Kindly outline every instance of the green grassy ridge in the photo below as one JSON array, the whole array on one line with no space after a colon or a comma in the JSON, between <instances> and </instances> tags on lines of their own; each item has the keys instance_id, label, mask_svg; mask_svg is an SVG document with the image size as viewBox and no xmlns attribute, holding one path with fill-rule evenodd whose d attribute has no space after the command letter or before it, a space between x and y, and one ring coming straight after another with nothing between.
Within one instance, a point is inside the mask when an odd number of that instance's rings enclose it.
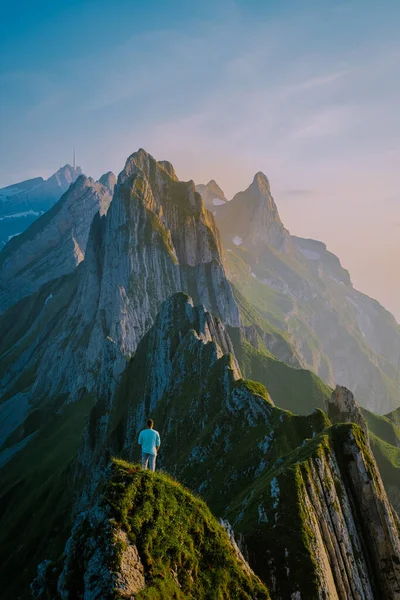
<instances>
[{"instance_id":1,"label":"green grassy ridge","mask_svg":"<svg viewBox=\"0 0 400 600\"><path fill-rule=\"evenodd\" d=\"M400 427L400 407L385 415L388 419Z\"/></svg>"},{"instance_id":2,"label":"green grassy ridge","mask_svg":"<svg viewBox=\"0 0 400 600\"><path fill-rule=\"evenodd\" d=\"M396 512L400 515L400 448L392 445L370 432L370 438L371 448L376 461L389 499Z\"/></svg>"},{"instance_id":3,"label":"green grassy ridge","mask_svg":"<svg viewBox=\"0 0 400 600\"><path fill-rule=\"evenodd\" d=\"M136 545L144 567L147 586L136 596L138 600L175 599L212 600L234 600L269 599L268 590L256 576L245 570L236 556L226 532L211 513L206 504L165 473L153 473L143 470L137 465L114 459L112 465L112 476L104 490L104 501L111 510L111 518L127 532L130 542Z\"/></svg>"},{"instance_id":4,"label":"green grassy ridge","mask_svg":"<svg viewBox=\"0 0 400 600\"><path fill-rule=\"evenodd\" d=\"M364 418L366 419L369 431L382 440L387 443L396 446L396 445L400 446L400 425L398 425L386 416L379 415L361 407Z\"/></svg>"},{"instance_id":5,"label":"green grassy ridge","mask_svg":"<svg viewBox=\"0 0 400 600\"><path fill-rule=\"evenodd\" d=\"M385 416L379 415L362 408L361 409L368 426L371 448L379 468L384 485L390 501L397 512L400 516L400 428L396 418L396 413L400 413L399 409Z\"/></svg>"},{"instance_id":6,"label":"green grassy ridge","mask_svg":"<svg viewBox=\"0 0 400 600\"><path fill-rule=\"evenodd\" d=\"M291 346L290 335L286 332L272 325L255 306L249 303L245 298L243 294L235 284L231 283L231 285L235 300L239 308L241 320L241 323L244 328L249 327L255 327L258 332L271 335L276 339L283 351L290 355L296 356L296 350Z\"/></svg>"},{"instance_id":7,"label":"green grassy ridge","mask_svg":"<svg viewBox=\"0 0 400 600\"><path fill-rule=\"evenodd\" d=\"M321 379L309 370L292 367L277 359L272 355L264 351L253 348L245 339L240 342L234 340L235 353L244 376L263 383L267 388L275 404L282 408L298 414L308 414L316 408L323 408L326 400L331 398L332 390Z\"/></svg>"}]
</instances>

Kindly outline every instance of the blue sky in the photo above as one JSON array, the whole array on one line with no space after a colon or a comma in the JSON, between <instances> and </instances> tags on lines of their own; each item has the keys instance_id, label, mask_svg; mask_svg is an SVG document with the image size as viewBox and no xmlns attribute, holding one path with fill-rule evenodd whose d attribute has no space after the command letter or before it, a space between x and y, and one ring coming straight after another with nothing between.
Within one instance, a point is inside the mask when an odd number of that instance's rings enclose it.
<instances>
[{"instance_id":1,"label":"blue sky","mask_svg":"<svg viewBox=\"0 0 400 600\"><path fill-rule=\"evenodd\" d=\"M303 0L221 1L76 1L67 2L5 2L0 25L0 80L1 106L0 187L36 175L47 176L71 159L73 144L77 149L77 158L85 173L96 178L109 169L119 173L128 154L143 146L158 158L171 160L181 178L203 182L215 177L229 197L249 184L255 171L262 170L269 178L283 221L294 234L322 239L341 259L358 287L378 299L400 318L400 191L400 67L400 2Z\"/></svg>"}]
</instances>

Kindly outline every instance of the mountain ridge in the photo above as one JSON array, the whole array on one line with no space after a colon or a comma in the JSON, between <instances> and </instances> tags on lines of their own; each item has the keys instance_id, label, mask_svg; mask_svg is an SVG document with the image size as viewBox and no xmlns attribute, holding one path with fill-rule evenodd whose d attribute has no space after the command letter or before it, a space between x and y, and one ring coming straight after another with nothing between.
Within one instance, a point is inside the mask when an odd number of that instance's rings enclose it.
<instances>
[{"instance_id":1,"label":"mountain ridge","mask_svg":"<svg viewBox=\"0 0 400 600\"><path fill-rule=\"evenodd\" d=\"M396 407L400 393L400 329L393 316L376 302L354 288L347 270L342 267L338 258L328 250L323 242L301 238L289 234L280 220L278 210L271 194L269 182L264 174L257 173L247 190L240 192L228 203L217 208L216 218L224 245L228 277L240 293L272 327L288 335L301 366L312 370L331 386L338 382L352 389L365 407L383 413Z\"/></svg>"},{"instance_id":2,"label":"mountain ridge","mask_svg":"<svg viewBox=\"0 0 400 600\"><path fill-rule=\"evenodd\" d=\"M71 184L83 173L80 167L75 168L67 164L45 180L41 177L34 178L5 187L0 190L0 247L5 245L12 237L20 234L39 216L52 207L68 189Z\"/></svg>"}]
</instances>

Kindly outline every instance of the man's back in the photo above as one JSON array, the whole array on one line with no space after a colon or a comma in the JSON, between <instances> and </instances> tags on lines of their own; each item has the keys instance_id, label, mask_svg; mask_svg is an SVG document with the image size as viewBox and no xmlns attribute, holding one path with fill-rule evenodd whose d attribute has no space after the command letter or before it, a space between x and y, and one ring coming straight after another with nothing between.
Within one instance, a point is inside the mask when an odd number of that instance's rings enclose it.
<instances>
[{"instance_id":1,"label":"man's back","mask_svg":"<svg viewBox=\"0 0 400 600\"><path fill-rule=\"evenodd\" d=\"M148 454L157 455L157 449L160 445L160 438L159 434L156 430L148 428L150 429L145 429L140 432L138 443L142 445L142 452Z\"/></svg>"}]
</instances>

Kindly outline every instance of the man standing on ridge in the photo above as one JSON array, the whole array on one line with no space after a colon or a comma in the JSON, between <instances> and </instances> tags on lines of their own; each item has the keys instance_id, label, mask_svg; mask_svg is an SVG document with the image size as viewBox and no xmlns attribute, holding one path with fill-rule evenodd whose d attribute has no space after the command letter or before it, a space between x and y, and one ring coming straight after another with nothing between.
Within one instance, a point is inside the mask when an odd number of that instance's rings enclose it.
<instances>
[{"instance_id":1,"label":"man standing on ridge","mask_svg":"<svg viewBox=\"0 0 400 600\"><path fill-rule=\"evenodd\" d=\"M154 421L150 418L147 422L147 428L141 431L139 435L138 443L142 448L142 465L143 469L147 469L149 465L150 470L155 471L155 467L157 454L160 446L160 437L158 432L153 429L154 425Z\"/></svg>"}]
</instances>

